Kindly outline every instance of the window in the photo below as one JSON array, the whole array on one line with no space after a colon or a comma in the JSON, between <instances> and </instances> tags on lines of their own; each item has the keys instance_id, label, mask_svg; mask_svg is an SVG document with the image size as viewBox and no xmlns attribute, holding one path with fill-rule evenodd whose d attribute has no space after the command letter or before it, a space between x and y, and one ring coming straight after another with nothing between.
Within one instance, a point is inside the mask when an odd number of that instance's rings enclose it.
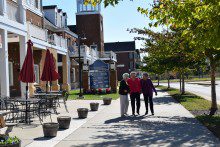
<instances>
[{"instance_id":1,"label":"window","mask_svg":"<svg viewBox=\"0 0 220 147\"><path fill-rule=\"evenodd\" d=\"M35 6L38 10L39 6L39 1L37 0L35 0Z\"/></svg>"},{"instance_id":2,"label":"window","mask_svg":"<svg viewBox=\"0 0 220 147\"><path fill-rule=\"evenodd\" d=\"M75 82L76 81L75 68L72 68L72 82Z\"/></svg>"},{"instance_id":3,"label":"window","mask_svg":"<svg viewBox=\"0 0 220 147\"><path fill-rule=\"evenodd\" d=\"M35 81L36 79L35 83L40 83L39 72L39 65L36 65L35 63L34 67L35 77Z\"/></svg>"},{"instance_id":4,"label":"window","mask_svg":"<svg viewBox=\"0 0 220 147\"><path fill-rule=\"evenodd\" d=\"M9 85L12 86L14 85L13 76L13 63L11 62L9 62Z\"/></svg>"},{"instance_id":5,"label":"window","mask_svg":"<svg viewBox=\"0 0 220 147\"><path fill-rule=\"evenodd\" d=\"M26 3L29 5L31 5L31 0L26 0Z\"/></svg>"},{"instance_id":6,"label":"window","mask_svg":"<svg viewBox=\"0 0 220 147\"><path fill-rule=\"evenodd\" d=\"M57 25L57 12L55 12L55 25Z\"/></svg>"},{"instance_id":7,"label":"window","mask_svg":"<svg viewBox=\"0 0 220 147\"><path fill-rule=\"evenodd\" d=\"M129 55L129 59L133 59L133 52L130 52Z\"/></svg>"},{"instance_id":8,"label":"window","mask_svg":"<svg viewBox=\"0 0 220 147\"><path fill-rule=\"evenodd\" d=\"M97 47L98 49L97 45L92 45L89 47L93 50L97 51Z\"/></svg>"}]
</instances>

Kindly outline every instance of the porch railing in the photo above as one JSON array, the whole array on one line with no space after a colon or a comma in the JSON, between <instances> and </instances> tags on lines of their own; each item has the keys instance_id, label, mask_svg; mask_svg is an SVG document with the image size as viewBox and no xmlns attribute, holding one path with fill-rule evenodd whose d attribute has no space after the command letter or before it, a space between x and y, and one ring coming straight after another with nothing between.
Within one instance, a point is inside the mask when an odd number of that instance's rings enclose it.
<instances>
[{"instance_id":1,"label":"porch railing","mask_svg":"<svg viewBox=\"0 0 220 147\"><path fill-rule=\"evenodd\" d=\"M117 58L116 53L115 53L112 51L108 52L101 53L100 51L100 58L103 59L110 60L117 61Z\"/></svg>"},{"instance_id":2,"label":"porch railing","mask_svg":"<svg viewBox=\"0 0 220 147\"><path fill-rule=\"evenodd\" d=\"M67 48L67 43L66 39L62 38L62 37L55 34L53 34L54 38L53 36L54 40L54 44L63 48Z\"/></svg>"},{"instance_id":3,"label":"porch railing","mask_svg":"<svg viewBox=\"0 0 220 147\"><path fill-rule=\"evenodd\" d=\"M30 34L30 36L38 39L43 41L47 41L48 36L47 32L48 31L37 26L33 25L29 23L28 24L28 30Z\"/></svg>"}]
</instances>

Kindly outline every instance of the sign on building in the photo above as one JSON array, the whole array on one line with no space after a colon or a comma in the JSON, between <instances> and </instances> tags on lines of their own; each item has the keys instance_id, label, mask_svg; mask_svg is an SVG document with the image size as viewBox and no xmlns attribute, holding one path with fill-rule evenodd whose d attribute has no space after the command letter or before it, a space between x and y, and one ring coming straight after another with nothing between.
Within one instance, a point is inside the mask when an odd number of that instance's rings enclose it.
<instances>
[{"instance_id":1,"label":"sign on building","mask_svg":"<svg viewBox=\"0 0 220 147\"><path fill-rule=\"evenodd\" d=\"M2 48L2 38L0 34L0 48Z\"/></svg>"},{"instance_id":2,"label":"sign on building","mask_svg":"<svg viewBox=\"0 0 220 147\"><path fill-rule=\"evenodd\" d=\"M89 71L90 87L92 89L105 88L109 88L109 83L110 85L109 78L110 80L109 75L109 64L107 64L104 62L100 60L96 60L93 64L89 66Z\"/></svg>"}]
</instances>

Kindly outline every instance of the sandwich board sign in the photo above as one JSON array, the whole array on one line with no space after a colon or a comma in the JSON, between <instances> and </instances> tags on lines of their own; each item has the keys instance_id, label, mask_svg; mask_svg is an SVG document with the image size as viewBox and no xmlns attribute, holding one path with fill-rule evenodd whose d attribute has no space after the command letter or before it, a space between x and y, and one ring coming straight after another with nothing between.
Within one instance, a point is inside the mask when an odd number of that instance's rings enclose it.
<instances>
[{"instance_id":1,"label":"sandwich board sign","mask_svg":"<svg viewBox=\"0 0 220 147\"><path fill-rule=\"evenodd\" d=\"M109 64L106 63L100 60L96 60L93 64L89 66L90 85L90 88L94 89L103 88L109 88L109 83L110 85L109 79L110 81L109 74Z\"/></svg>"}]
</instances>

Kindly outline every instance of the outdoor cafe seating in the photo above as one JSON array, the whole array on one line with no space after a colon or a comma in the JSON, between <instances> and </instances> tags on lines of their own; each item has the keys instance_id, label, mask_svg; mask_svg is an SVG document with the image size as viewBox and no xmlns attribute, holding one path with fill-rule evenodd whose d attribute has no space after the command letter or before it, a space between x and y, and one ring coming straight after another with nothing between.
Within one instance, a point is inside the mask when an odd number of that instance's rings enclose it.
<instances>
[{"instance_id":1,"label":"outdoor cafe seating","mask_svg":"<svg viewBox=\"0 0 220 147\"><path fill-rule=\"evenodd\" d=\"M42 123L45 117L50 116L50 119L52 114L59 114L57 111L57 107L61 107L61 103L63 103L65 107L67 112L68 112L66 104L66 101L68 97L68 93L65 91L55 91L49 92L47 93L42 90L40 92L38 88L38 91L36 90L34 95L28 99L20 97L16 97L12 98L13 97L0 96L0 111L4 111L9 112L4 117L6 122L19 123L24 123L31 124L33 118L38 117L40 122Z\"/></svg>"}]
</instances>

